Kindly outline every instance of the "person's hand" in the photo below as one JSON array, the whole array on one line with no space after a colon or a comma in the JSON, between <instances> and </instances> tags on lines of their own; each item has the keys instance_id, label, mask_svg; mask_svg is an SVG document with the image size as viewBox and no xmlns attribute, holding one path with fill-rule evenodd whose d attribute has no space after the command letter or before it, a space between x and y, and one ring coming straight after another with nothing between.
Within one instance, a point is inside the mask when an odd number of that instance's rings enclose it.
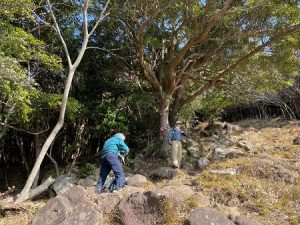
<instances>
[{"instance_id":1,"label":"person's hand","mask_svg":"<svg viewBox=\"0 0 300 225\"><path fill-rule=\"evenodd\" d=\"M168 141L169 145L172 145L172 142L170 140Z\"/></svg>"}]
</instances>

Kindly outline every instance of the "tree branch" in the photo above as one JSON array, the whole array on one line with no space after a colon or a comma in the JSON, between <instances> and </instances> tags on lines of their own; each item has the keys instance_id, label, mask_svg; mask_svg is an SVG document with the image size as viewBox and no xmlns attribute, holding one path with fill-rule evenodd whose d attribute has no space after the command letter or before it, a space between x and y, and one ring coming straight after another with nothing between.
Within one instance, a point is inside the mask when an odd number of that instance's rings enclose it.
<instances>
[{"instance_id":1,"label":"tree branch","mask_svg":"<svg viewBox=\"0 0 300 225\"><path fill-rule=\"evenodd\" d=\"M256 47L256 48L245 55L244 55L238 59L232 64L230 65L225 69L219 72L218 75L213 78L210 83L206 84L202 88L195 92L184 101L183 100L182 106L190 103L198 96L202 94L209 89L214 86L220 85L221 84L225 82L219 82L221 79L231 72L239 65L246 60L260 51L267 46L271 44L275 41L287 35L296 31L300 29L300 24L296 24L287 28L280 32L278 32L266 42Z\"/></svg>"},{"instance_id":2,"label":"tree branch","mask_svg":"<svg viewBox=\"0 0 300 225\"><path fill-rule=\"evenodd\" d=\"M100 23L108 14L108 13L104 15L104 13L106 10L110 2L110 0L107 0L107 1L102 11L101 12L100 16L99 17L99 18L94 26L88 35L90 37L92 34L96 29Z\"/></svg>"},{"instance_id":3,"label":"tree branch","mask_svg":"<svg viewBox=\"0 0 300 225\"><path fill-rule=\"evenodd\" d=\"M56 32L57 32L62 43L67 59L69 67L70 68L72 67L72 63L68 49L68 48L62 35L59 27L55 16L53 11L52 6L50 2L50 0L46 0L47 4L49 8L50 13L54 23Z\"/></svg>"}]
</instances>

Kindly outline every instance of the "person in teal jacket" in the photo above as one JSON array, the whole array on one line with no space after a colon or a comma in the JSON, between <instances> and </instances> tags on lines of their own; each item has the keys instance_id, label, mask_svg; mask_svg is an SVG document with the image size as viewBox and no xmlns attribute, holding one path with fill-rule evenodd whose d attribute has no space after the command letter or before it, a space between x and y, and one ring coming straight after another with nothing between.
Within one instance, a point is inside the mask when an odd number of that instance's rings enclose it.
<instances>
[{"instance_id":1,"label":"person in teal jacket","mask_svg":"<svg viewBox=\"0 0 300 225\"><path fill-rule=\"evenodd\" d=\"M101 166L99 178L95 188L95 193L99 194L103 191L102 188L104 184L107 177L111 170L113 170L116 179L114 187L115 190L117 190L124 186L125 182L125 175L123 171L122 165L118 157L119 154L124 155L128 154L129 150L128 146L124 143L125 137L126 136L122 133L117 133L107 140L104 144L103 148L101 152L101 161L102 165Z\"/></svg>"}]
</instances>

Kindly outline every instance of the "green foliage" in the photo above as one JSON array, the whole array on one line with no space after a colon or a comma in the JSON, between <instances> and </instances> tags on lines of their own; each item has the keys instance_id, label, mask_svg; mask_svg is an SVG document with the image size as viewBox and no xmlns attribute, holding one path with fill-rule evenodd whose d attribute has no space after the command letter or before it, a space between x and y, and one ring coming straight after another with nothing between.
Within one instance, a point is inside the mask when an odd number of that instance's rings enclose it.
<instances>
[{"instance_id":1,"label":"green foliage","mask_svg":"<svg viewBox=\"0 0 300 225\"><path fill-rule=\"evenodd\" d=\"M29 34L22 29L14 26L10 24L2 22L0 21L0 29L2 30L2 34L0 36L0 52L2 52L7 56L13 57L19 61L26 61L35 60L39 61L44 64L48 67L57 71L63 70L62 69L59 56L49 54L46 50L44 43L33 36L33 35Z\"/></svg>"},{"instance_id":2,"label":"green foliage","mask_svg":"<svg viewBox=\"0 0 300 225\"><path fill-rule=\"evenodd\" d=\"M17 59L5 56L3 52L0 51L0 75L2 79L7 79L15 81L24 82L28 81L27 80L26 74L27 76L27 70L20 65Z\"/></svg>"},{"instance_id":3,"label":"green foliage","mask_svg":"<svg viewBox=\"0 0 300 225\"><path fill-rule=\"evenodd\" d=\"M94 107L95 109L93 112L96 123L95 130L96 128L97 133L102 132L104 133L113 130L117 130L121 132L127 133L128 131L128 120L126 116L112 104L107 102L103 102L98 105Z\"/></svg>"},{"instance_id":4,"label":"green foliage","mask_svg":"<svg viewBox=\"0 0 300 225\"><path fill-rule=\"evenodd\" d=\"M84 163L81 168L81 171L85 177L86 176L93 175L95 172L96 168L93 164L89 163Z\"/></svg>"}]
</instances>

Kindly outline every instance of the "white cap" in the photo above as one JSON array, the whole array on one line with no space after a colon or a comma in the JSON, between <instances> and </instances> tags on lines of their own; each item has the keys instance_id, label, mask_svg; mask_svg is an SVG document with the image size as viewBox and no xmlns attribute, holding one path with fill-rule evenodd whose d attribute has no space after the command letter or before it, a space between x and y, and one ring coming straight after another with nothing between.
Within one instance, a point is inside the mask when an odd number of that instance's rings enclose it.
<instances>
[{"instance_id":1,"label":"white cap","mask_svg":"<svg viewBox=\"0 0 300 225\"><path fill-rule=\"evenodd\" d=\"M178 120L178 122L177 120L175 124L182 124L182 122Z\"/></svg>"},{"instance_id":2,"label":"white cap","mask_svg":"<svg viewBox=\"0 0 300 225\"><path fill-rule=\"evenodd\" d=\"M124 142L125 138L125 135L122 133L117 133L116 135L122 139Z\"/></svg>"}]
</instances>

